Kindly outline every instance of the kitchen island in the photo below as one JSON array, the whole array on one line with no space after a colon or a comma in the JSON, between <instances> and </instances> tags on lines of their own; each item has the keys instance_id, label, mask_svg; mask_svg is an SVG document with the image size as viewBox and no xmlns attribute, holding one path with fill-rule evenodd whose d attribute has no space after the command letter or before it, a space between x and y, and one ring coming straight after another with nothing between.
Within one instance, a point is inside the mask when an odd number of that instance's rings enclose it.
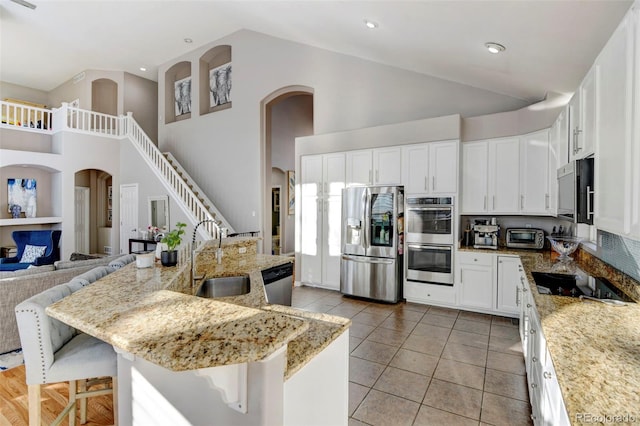
<instances>
[{"instance_id":1,"label":"kitchen island","mask_svg":"<svg viewBox=\"0 0 640 426\"><path fill-rule=\"evenodd\" d=\"M196 271L206 270L206 278L244 274L250 275L250 294L230 298L208 299L194 296L197 288L191 285L191 262L173 267L163 267L158 264L142 270L132 263L48 307L47 314L86 333L112 344L118 353L119 418L122 424L159 424L283 424L346 424L348 393L348 328L351 322L344 318L318 314L267 304L260 270L291 261L291 258L255 254L233 255L238 246L227 243L223 264L208 263L206 247L197 254Z\"/></svg>"}]
</instances>

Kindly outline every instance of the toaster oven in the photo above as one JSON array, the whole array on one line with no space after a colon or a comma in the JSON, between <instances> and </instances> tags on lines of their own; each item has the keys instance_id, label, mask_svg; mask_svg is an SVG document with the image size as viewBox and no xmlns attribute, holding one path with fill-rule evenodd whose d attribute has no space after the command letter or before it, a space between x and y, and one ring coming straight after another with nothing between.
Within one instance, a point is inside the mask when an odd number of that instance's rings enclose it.
<instances>
[{"instance_id":1,"label":"toaster oven","mask_svg":"<svg viewBox=\"0 0 640 426\"><path fill-rule=\"evenodd\" d=\"M542 249L545 241L544 236L544 231L540 229L530 228L510 228L506 230L506 246L512 248Z\"/></svg>"}]
</instances>

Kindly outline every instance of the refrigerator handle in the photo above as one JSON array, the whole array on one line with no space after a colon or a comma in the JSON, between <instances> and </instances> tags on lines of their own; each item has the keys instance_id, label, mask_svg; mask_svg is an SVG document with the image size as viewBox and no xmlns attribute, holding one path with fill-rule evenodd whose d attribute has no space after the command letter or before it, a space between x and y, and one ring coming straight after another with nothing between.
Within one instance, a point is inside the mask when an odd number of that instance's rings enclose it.
<instances>
[{"instance_id":1,"label":"refrigerator handle","mask_svg":"<svg viewBox=\"0 0 640 426\"><path fill-rule=\"evenodd\" d=\"M369 213L370 205L369 203L370 199L369 188L365 188L363 192L364 212L364 221L363 234L364 238L362 240L362 244L366 254L368 248L370 247L369 230L369 223L370 211Z\"/></svg>"},{"instance_id":2,"label":"refrigerator handle","mask_svg":"<svg viewBox=\"0 0 640 426\"><path fill-rule=\"evenodd\" d=\"M359 263L385 264L391 264L397 261L396 259L390 258L382 258L363 256L352 256L343 254L342 257L343 260L352 261Z\"/></svg>"}]
</instances>

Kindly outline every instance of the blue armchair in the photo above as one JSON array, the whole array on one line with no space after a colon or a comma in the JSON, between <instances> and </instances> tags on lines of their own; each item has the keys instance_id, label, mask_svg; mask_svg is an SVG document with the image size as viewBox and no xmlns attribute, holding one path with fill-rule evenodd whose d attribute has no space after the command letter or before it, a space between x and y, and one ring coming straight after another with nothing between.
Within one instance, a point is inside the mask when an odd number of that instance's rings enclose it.
<instances>
[{"instance_id":1,"label":"blue armchair","mask_svg":"<svg viewBox=\"0 0 640 426\"><path fill-rule=\"evenodd\" d=\"M13 231L12 237L16 243L17 249L17 255L14 257L0 258L0 271L12 271L21 269L25 269L32 265L37 266L52 264L56 261L60 259L59 244L61 234L61 230L35 230L31 231ZM27 245L42 247L46 247L43 255L39 257L35 258L33 262L20 262Z\"/></svg>"}]
</instances>

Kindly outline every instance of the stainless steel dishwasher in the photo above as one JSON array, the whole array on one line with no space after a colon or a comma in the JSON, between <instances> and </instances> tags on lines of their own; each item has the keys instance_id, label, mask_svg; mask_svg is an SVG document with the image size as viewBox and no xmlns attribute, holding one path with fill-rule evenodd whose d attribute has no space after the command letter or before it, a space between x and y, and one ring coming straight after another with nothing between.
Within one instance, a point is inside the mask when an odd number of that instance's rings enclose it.
<instances>
[{"instance_id":1,"label":"stainless steel dishwasher","mask_svg":"<svg viewBox=\"0 0 640 426\"><path fill-rule=\"evenodd\" d=\"M287 263L285 264L276 266L262 271L262 275L265 287L267 302L270 304L277 304L291 306L292 290L293 263Z\"/></svg>"}]
</instances>

